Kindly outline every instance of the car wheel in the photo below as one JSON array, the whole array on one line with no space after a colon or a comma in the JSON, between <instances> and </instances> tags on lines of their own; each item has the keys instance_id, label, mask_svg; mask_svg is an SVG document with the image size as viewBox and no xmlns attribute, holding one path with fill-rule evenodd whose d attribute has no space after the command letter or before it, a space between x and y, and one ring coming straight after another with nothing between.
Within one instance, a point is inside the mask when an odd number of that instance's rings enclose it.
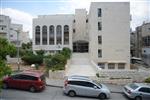
<instances>
[{"instance_id":1,"label":"car wheel","mask_svg":"<svg viewBox=\"0 0 150 100\"><path fill-rule=\"evenodd\" d=\"M74 97L76 95L75 91L69 91L68 94L70 97Z\"/></svg>"},{"instance_id":2,"label":"car wheel","mask_svg":"<svg viewBox=\"0 0 150 100\"><path fill-rule=\"evenodd\" d=\"M135 100L141 100L143 99L139 96L135 97Z\"/></svg>"},{"instance_id":3,"label":"car wheel","mask_svg":"<svg viewBox=\"0 0 150 100\"><path fill-rule=\"evenodd\" d=\"M9 88L8 87L8 84L7 83L3 83L3 84L2 88L5 89Z\"/></svg>"},{"instance_id":4,"label":"car wheel","mask_svg":"<svg viewBox=\"0 0 150 100\"><path fill-rule=\"evenodd\" d=\"M106 99L106 94L105 93L101 93L99 96L100 99Z\"/></svg>"},{"instance_id":5,"label":"car wheel","mask_svg":"<svg viewBox=\"0 0 150 100\"><path fill-rule=\"evenodd\" d=\"M35 92L36 91L35 87L31 86L29 89L30 92Z\"/></svg>"}]
</instances>

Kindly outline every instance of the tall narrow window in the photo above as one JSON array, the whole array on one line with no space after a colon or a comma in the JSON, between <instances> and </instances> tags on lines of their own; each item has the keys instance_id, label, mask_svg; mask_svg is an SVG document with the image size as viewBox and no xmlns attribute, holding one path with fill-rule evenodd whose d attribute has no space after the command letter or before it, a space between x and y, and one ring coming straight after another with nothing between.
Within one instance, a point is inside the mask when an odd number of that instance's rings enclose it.
<instances>
[{"instance_id":1,"label":"tall narrow window","mask_svg":"<svg viewBox=\"0 0 150 100\"><path fill-rule=\"evenodd\" d=\"M47 45L47 26L44 25L42 28L42 43L43 45Z\"/></svg>"},{"instance_id":2,"label":"tall narrow window","mask_svg":"<svg viewBox=\"0 0 150 100\"><path fill-rule=\"evenodd\" d=\"M36 26L35 29L35 43L36 45L40 45L40 26Z\"/></svg>"},{"instance_id":3,"label":"tall narrow window","mask_svg":"<svg viewBox=\"0 0 150 100\"><path fill-rule=\"evenodd\" d=\"M98 44L102 44L102 36L98 36Z\"/></svg>"},{"instance_id":4,"label":"tall narrow window","mask_svg":"<svg viewBox=\"0 0 150 100\"><path fill-rule=\"evenodd\" d=\"M66 25L64 27L64 43L65 45L69 44L69 27L70 26Z\"/></svg>"},{"instance_id":5,"label":"tall narrow window","mask_svg":"<svg viewBox=\"0 0 150 100\"><path fill-rule=\"evenodd\" d=\"M49 44L52 45L54 44L54 26L52 24L49 28Z\"/></svg>"},{"instance_id":6,"label":"tall narrow window","mask_svg":"<svg viewBox=\"0 0 150 100\"><path fill-rule=\"evenodd\" d=\"M101 8L98 8L98 17L101 17L102 16L102 12Z\"/></svg>"},{"instance_id":7,"label":"tall narrow window","mask_svg":"<svg viewBox=\"0 0 150 100\"><path fill-rule=\"evenodd\" d=\"M57 43L55 44L62 44L62 28L59 24L56 29L57 34L56 38L57 36Z\"/></svg>"},{"instance_id":8,"label":"tall narrow window","mask_svg":"<svg viewBox=\"0 0 150 100\"><path fill-rule=\"evenodd\" d=\"M100 49L98 49L98 56L99 58L102 57L102 50Z\"/></svg>"},{"instance_id":9,"label":"tall narrow window","mask_svg":"<svg viewBox=\"0 0 150 100\"><path fill-rule=\"evenodd\" d=\"M99 31L102 30L102 23L100 22L98 22L98 29Z\"/></svg>"}]
</instances>

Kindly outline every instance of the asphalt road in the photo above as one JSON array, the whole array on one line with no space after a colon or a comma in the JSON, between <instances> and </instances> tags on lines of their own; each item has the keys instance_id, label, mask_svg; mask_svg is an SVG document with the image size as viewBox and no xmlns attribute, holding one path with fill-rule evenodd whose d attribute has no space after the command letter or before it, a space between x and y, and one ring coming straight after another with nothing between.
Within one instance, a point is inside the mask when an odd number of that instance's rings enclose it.
<instances>
[{"instance_id":1,"label":"asphalt road","mask_svg":"<svg viewBox=\"0 0 150 100\"><path fill-rule=\"evenodd\" d=\"M82 97L69 97L64 94L63 95L62 88L53 87L49 87L47 86L45 90L41 92L36 93L32 93L27 91L19 90L12 89L2 90L2 93L0 95L0 100L100 100L96 98ZM128 98L126 98L123 94L117 93L112 93L111 95L111 99L108 100L128 100Z\"/></svg>"}]
</instances>

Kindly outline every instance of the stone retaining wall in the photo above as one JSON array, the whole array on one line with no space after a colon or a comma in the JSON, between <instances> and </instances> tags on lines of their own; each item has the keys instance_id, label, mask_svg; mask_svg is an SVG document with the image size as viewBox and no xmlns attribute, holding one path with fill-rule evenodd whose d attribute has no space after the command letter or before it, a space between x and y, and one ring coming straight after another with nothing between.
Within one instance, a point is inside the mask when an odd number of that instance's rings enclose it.
<instances>
[{"instance_id":1,"label":"stone retaining wall","mask_svg":"<svg viewBox=\"0 0 150 100\"><path fill-rule=\"evenodd\" d=\"M143 82L146 78L150 77L150 73L149 71L135 70L120 70L122 71L116 70L109 70L105 71L101 70L100 72L99 70L99 76L100 76L99 78L95 78L96 80L102 82L102 83L106 83L121 84L125 84L135 82Z\"/></svg>"},{"instance_id":2,"label":"stone retaining wall","mask_svg":"<svg viewBox=\"0 0 150 100\"><path fill-rule=\"evenodd\" d=\"M49 73L49 77L47 78L52 79L64 79L64 73L65 71L64 70L58 71L51 71L50 69Z\"/></svg>"}]
</instances>

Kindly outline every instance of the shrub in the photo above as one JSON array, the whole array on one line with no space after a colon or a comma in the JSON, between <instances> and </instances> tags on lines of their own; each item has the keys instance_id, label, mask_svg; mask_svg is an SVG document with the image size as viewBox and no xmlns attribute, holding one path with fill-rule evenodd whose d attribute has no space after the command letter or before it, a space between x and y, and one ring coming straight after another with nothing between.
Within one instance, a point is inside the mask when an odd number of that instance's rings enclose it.
<instances>
[{"instance_id":1,"label":"shrub","mask_svg":"<svg viewBox=\"0 0 150 100\"><path fill-rule=\"evenodd\" d=\"M39 55L32 54L29 54L25 55L21 58L25 63L30 65L31 64L39 64L39 65L43 63L43 56Z\"/></svg>"},{"instance_id":2,"label":"shrub","mask_svg":"<svg viewBox=\"0 0 150 100\"><path fill-rule=\"evenodd\" d=\"M71 50L68 48L63 48L63 50L59 53L65 56L65 58L69 59L71 56Z\"/></svg>"},{"instance_id":3,"label":"shrub","mask_svg":"<svg viewBox=\"0 0 150 100\"><path fill-rule=\"evenodd\" d=\"M36 54L39 55L44 55L44 50L40 50L36 51Z\"/></svg>"},{"instance_id":4,"label":"shrub","mask_svg":"<svg viewBox=\"0 0 150 100\"><path fill-rule=\"evenodd\" d=\"M146 83L150 83L150 77L148 78L146 78L145 81Z\"/></svg>"}]
</instances>

